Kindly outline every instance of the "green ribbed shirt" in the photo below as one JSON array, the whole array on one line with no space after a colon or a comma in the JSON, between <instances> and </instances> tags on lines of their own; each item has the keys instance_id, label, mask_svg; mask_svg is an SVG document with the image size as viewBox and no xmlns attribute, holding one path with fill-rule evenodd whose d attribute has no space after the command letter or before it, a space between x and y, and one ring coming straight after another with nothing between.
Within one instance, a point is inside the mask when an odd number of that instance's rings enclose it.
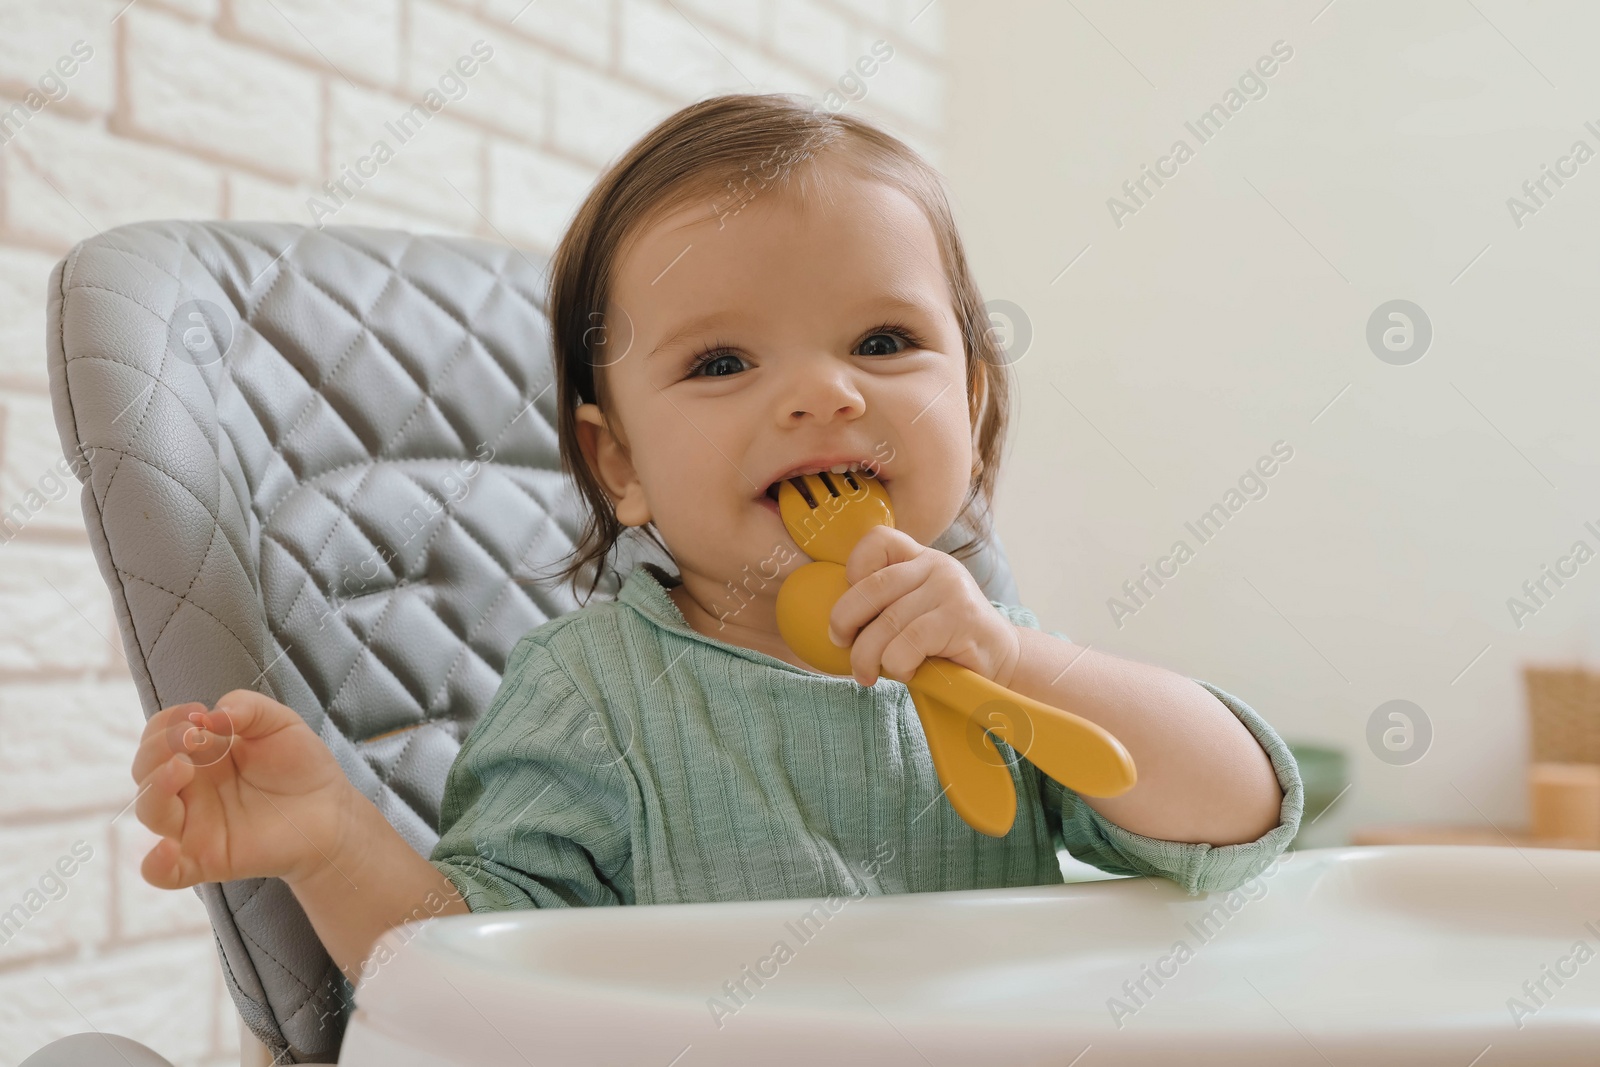
<instances>
[{"instance_id":1,"label":"green ribbed shirt","mask_svg":"<svg viewBox=\"0 0 1600 1067\"><path fill-rule=\"evenodd\" d=\"M1255 841L1218 847L1150 838L1125 830L998 742L1010 765L1019 803L1012 830L999 839L976 832L943 800L919 718L905 684L884 677L868 688L847 677L822 675L694 631L647 564L631 572L614 600L597 601L527 632L514 647L495 698L463 743L448 775L441 811L441 836L429 859L459 889L471 910L853 896L1062 883L1057 849L1108 873L1164 876L1194 893L1232 890L1286 849L1299 826L1304 792L1296 762L1276 732L1242 700L1200 681L1244 723L1269 756L1284 794L1279 824ZM1013 624L1041 628L1031 610L990 601Z\"/></svg>"}]
</instances>

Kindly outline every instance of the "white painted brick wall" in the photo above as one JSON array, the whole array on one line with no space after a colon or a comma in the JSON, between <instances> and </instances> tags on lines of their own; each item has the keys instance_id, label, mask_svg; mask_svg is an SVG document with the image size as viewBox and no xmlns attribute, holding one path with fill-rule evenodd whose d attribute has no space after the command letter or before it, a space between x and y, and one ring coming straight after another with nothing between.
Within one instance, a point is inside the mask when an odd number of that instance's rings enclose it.
<instances>
[{"instance_id":1,"label":"white painted brick wall","mask_svg":"<svg viewBox=\"0 0 1600 1067\"><path fill-rule=\"evenodd\" d=\"M127 1035L148 1045L178 1065L201 1065L216 1060L214 1013L220 1006L214 991L223 980L210 937L191 936L184 939L146 943L81 958L65 958L25 969L0 972L0 1061L13 1065L58 1036L93 1029Z\"/></svg>"},{"instance_id":2,"label":"white painted brick wall","mask_svg":"<svg viewBox=\"0 0 1600 1067\"><path fill-rule=\"evenodd\" d=\"M60 457L44 377L44 299L49 268L77 241L122 223L154 217L268 219L310 224L307 200L382 138L396 153L328 222L477 235L548 253L601 168L671 110L716 91L803 92L819 98L881 37L897 49L850 110L881 120L937 163L943 106L941 3L921 0L475 0L111 0L0 0L0 513L18 504ZM9 543L0 527L0 921L76 839L90 843L95 856L0 949L0 1067L18 1062L51 1039L95 1027L140 1039L182 1067L217 1067L237 1061L237 1015L225 991L204 909L192 890L159 892L138 876L152 839L126 807L136 791L128 772L142 721L106 589L87 545L75 481L61 499L46 502ZM495 53L412 139L401 145L383 127L411 107L481 38ZM80 39L94 54L63 81L66 94L33 110L27 96Z\"/></svg>"},{"instance_id":3,"label":"white painted brick wall","mask_svg":"<svg viewBox=\"0 0 1600 1067\"><path fill-rule=\"evenodd\" d=\"M594 175L591 169L536 150L504 142L491 144L489 155L489 195L487 212L497 228L509 239L536 247L553 247L592 183Z\"/></svg>"},{"instance_id":4,"label":"white painted brick wall","mask_svg":"<svg viewBox=\"0 0 1600 1067\"><path fill-rule=\"evenodd\" d=\"M71 675L104 668L121 660L120 642L114 634L110 598L86 544L60 544L33 541L21 536L0 548L0 671L32 675L58 674Z\"/></svg>"},{"instance_id":5,"label":"white painted brick wall","mask_svg":"<svg viewBox=\"0 0 1600 1067\"><path fill-rule=\"evenodd\" d=\"M383 86L394 85L399 79L402 37L400 7L390 0L339 0L338 4L319 0L233 0L225 6L226 18L220 29L229 36L301 58L313 64L326 60L338 73L336 80L345 85L345 78Z\"/></svg>"},{"instance_id":6,"label":"white painted brick wall","mask_svg":"<svg viewBox=\"0 0 1600 1067\"><path fill-rule=\"evenodd\" d=\"M674 110L674 103L601 72L557 60L552 81L550 139L554 147L578 159L595 165L596 171L621 153L642 132Z\"/></svg>"},{"instance_id":7,"label":"white painted brick wall","mask_svg":"<svg viewBox=\"0 0 1600 1067\"><path fill-rule=\"evenodd\" d=\"M83 526L78 494L81 486L70 473L74 464L63 454L48 397L40 395L18 394L2 400L6 411L4 444L5 464L0 469L0 502L20 502L27 514L0 514L0 541L7 540L16 526L4 524L8 521L42 531L78 530Z\"/></svg>"},{"instance_id":8,"label":"white painted brick wall","mask_svg":"<svg viewBox=\"0 0 1600 1067\"><path fill-rule=\"evenodd\" d=\"M331 85L328 129L329 171L336 175L352 173L363 183L358 194L431 215L465 230L473 229L478 219L474 207L482 204L482 161L487 134L479 128L455 120L448 107L434 115L425 108L414 112L388 95L350 87L341 82ZM362 178L357 167L378 171L372 179ZM340 224L339 215L321 216L327 224ZM387 163L376 162L385 150L394 153ZM469 94L481 74L467 82ZM332 197L321 196L322 201L332 203ZM308 210L303 221L312 221Z\"/></svg>"},{"instance_id":9,"label":"white painted brick wall","mask_svg":"<svg viewBox=\"0 0 1600 1067\"><path fill-rule=\"evenodd\" d=\"M0 909L0 950L11 961L74 954L106 943L110 933L112 866L109 826L104 818L82 818L20 826L0 827Z\"/></svg>"},{"instance_id":10,"label":"white painted brick wall","mask_svg":"<svg viewBox=\"0 0 1600 1067\"><path fill-rule=\"evenodd\" d=\"M611 4L592 0L543 0L530 4L525 0L483 0L478 3L460 3L456 5L472 11L492 26L511 24L515 32L532 38L544 46L602 69L608 64L611 47Z\"/></svg>"},{"instance_id":11,"label":"white painted brick wall","mask_svg":"<svg viewBox=\"0 0 1600 1067\"><path fill-rule=\"evenodd\" d=\"M41 77L54 70L60 76L56 63L69 54L73 43L82 39L93 53L70 77L62 78L66 93L56 105L64 110L91 113L108 111L113 101L115 64L106 30L119 5L113 0L57 0L49 4L9 3L4 8L4 32L0 34L0 90L19 96L38 87Z\"/></svg>"},{"instance_id":12,"label":"white painted brick wall","mask_svg":"<svg viewBox=\"0 0 1600 1067\"><path fill-rule=\"evenodd\" d=\"M118 133L176 146L204 158L219 159L273 175L310 178L319 170L323 79L317 72L277 56L226 40L206 28L137 5L120 18L126 95L119 100L113 123Z\"/></svg>"},{"instance_id":13,"label":"white painted brick wall","mask_svg":"<svg viewBox=\"0 0 1600 1067\"><path fill-rule=\"evenodd\" d=\"M451 100L440 114L464 113L517 139L536 143L544 133L550 62L547 53L501 29L492 29L471 16L444 5L418 0L411 8L412 29L407 81L408 105L430 89L438 89L441 78L452 73L461 57L474 58L473 45L480 41L492 51L491 58L479 65L477 73L465 79L467 90L460 100Z\"/></svg>"},{"instance_id":14,"label":"white painted brick wall","mask_svg":"<svg viewBox=\"0 0 1600 1067\"><path fill-rule=\"evenodd\" d=\"M14 681L0 687L0 810L8 820L42 821L86 810L109 811L112 816L137 792L128 769L142 728L136 692L130 679L114 676L101 681L81 674L58 681ZM130 813L117 821L138 823Z\"/></svg>"},{"instance_id":15,"label":"white painted brick wall","mask_svg":"<svg viewBox=\"0 0 1600 1067\"><path fill-rule=\"evenodd\" d=\"M222 184L218 168L160 146L113 136L97 124L66 119L48 111L37 114L0 155L0 169L5 183L4 222L7 233L47 246L69 245L87 234L141 219L213 214L219 209Z\"/></svg>"},{"instance_id":16,"label":"white painted brick wall","mask_svg":"<svg viewBox=\"0 0 1600 1067\"><path fill-rule=\"evenodd\" d=\"M45 296L47 279L57 257L30 249L0 244L0 389L8 388L42 392L46 383L43 353Z\"/></svg>"}]
</instances>

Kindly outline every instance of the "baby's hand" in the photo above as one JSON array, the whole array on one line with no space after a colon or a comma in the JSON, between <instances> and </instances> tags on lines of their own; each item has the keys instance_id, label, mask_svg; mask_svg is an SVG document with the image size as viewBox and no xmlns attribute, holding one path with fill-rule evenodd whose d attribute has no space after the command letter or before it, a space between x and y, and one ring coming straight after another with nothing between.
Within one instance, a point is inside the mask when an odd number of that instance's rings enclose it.
<instances>
[{"instance_id":1,"label":"baby's hand","mask_svg":"<svg viewBox=\"0 0 1600 1067\"><path fill-rule=\"evenodd\" d=\"M922 545L903 532L888 526L876 526L860 539L847 559L846 578L851 584L830 614L830 637L837 646L850 647L853 673L858 684L871 685L881 674L901 682L908 681L927 657L945 658L1004 685L1021 654L1015 626L995 610L968 570L951 555Z\"/></svg>"},{"instance_id":2,"label":"baby's hand","mask_svg":"<svg viewBox=\"0 0 1600 1067\"><path fill-rule=\"evenodd\" d=\"M164 708L148 720L131 771L141 790L134 808L140 821L163 839L143 859L141 874L150 885L173 889L253 877L281 877L292 883L315 873L344 846L340 831L350 824L352 788L324 743L291 708L251 690L234 690L221 697L212 711L198 701Z\"/></svg>"}]
</instances>

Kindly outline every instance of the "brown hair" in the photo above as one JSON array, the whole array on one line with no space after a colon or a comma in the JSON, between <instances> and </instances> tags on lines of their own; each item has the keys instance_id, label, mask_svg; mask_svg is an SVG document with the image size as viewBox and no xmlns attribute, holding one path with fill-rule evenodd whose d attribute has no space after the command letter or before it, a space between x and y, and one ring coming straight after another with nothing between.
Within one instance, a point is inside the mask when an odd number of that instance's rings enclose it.
<instances>
[{"instance_id":1,"label":"brown hair","mask_svg":"<svg viewBox=\"0 0 1600 1067\"><path fill-rule=\"evenodd\" d=\"M774 182L787 191L800 166L833 149L862 173L894 185L921 207L934 229L967 356L967 389L979 467L956 521L971 537L950 551L959 559L975 554L990 534L993 498L1009 416L1010 374L969 269L941 177L919 154L886 131L857 117L823 110L804 97L787 94L729 94L709 98L680 109L653 128L602 175L582 203L551 259L548 303L558 409L558 441L563 470L574 480L588 508L579 540L553 576L571 581L575 593L580 573L593 566L589 596L599 584L607 559L629 528L618 522L611 499L583 456L578 441L576 407L595 402L617 427L607 400L604 375L595 373L606 339L601 329L619 254L649 223L683 204L715 192L707 211L727 218ZM639 528L664 551L668 551L652 523Z\"/></svg>"}]
</instances>

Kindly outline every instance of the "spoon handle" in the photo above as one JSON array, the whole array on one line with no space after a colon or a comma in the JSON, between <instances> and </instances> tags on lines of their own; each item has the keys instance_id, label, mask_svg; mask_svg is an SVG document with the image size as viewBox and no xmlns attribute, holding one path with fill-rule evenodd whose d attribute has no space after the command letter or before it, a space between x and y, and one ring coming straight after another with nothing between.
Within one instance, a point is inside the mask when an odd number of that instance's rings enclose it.
<instances>
[{"instance_id":1,"label":"spoon handle","mask_svg":"<svg viewBox=\"0 0 1600 1067\"><path fill-rule=\"evenodd\" d=\"M920 712L925 703L953 709L964 719L964 729L980 736L988 730L1054 780L1082 794L1101 798L1125 794L1138 781L1132 757L1117 738L1101 726L1072 713L1019 694L947 659L927 658L907 685ZM973 763L984 757L984 749L973 739L964 746ZM996 752L986 735L982 742Z\"/></svg>"},{"instance_id":2,"label":"spoon handle","mask_svg":"<svg viewBox=\"0 0 1600 1067\"><path fill-rule=\"evenodd\" d=\"M1009 766L990 737L972 726L972 718L936 695L942 687L914 686L909 688L926 736L932 761L945 798L961 818L974 829L989 836L1000 837L1008 833L1015 819L1017 798Z\"/></svg>"}]
</instances>

